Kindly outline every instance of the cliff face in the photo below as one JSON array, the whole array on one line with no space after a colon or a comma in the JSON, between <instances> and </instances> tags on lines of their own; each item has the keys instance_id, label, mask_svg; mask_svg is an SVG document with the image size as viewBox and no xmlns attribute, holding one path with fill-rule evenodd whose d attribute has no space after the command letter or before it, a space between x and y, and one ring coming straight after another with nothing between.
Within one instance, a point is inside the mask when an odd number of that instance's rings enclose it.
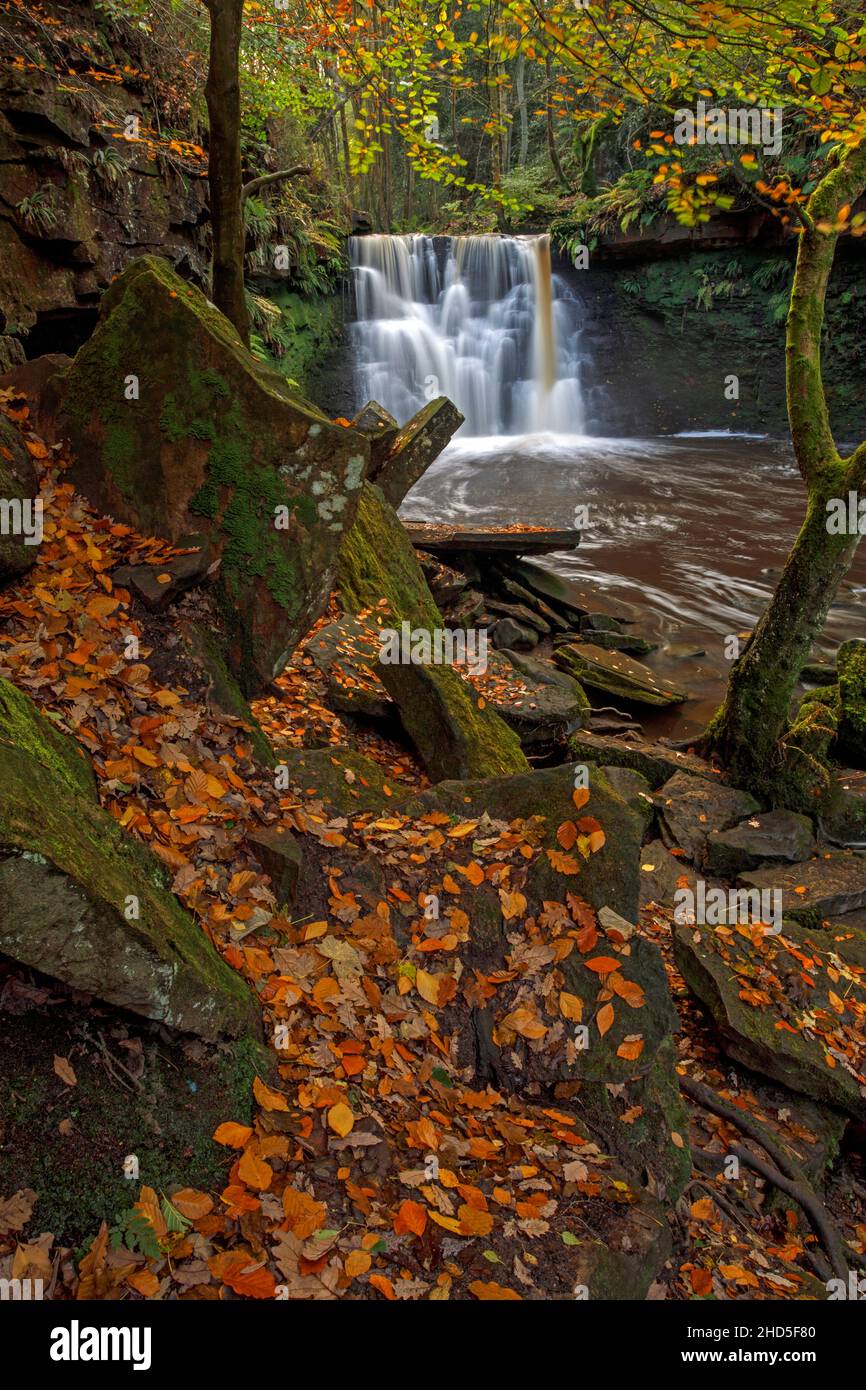
<instances>
[{"instance_id":1,"label":"cliff face","mask_svg":"<svg viewBox=\"0 0 866 1390\"><path fill-rule=\"evenodd\" d=\"M93 5L46 7L37 30L32 10L5 3L0 10L0 333L8 337L0 355L21 356L8 335L21 339L30 358L46 350L74 351L93 327L99 294L131 257L150 251L166 257L187 277L203 284L207 265L205 183L194 147L153 131L161 118L148 77L113 31L103 32L89 59L75 38L93 19ZM82 30L69 27L79 20Z\"/></svg>"}]
</instances>

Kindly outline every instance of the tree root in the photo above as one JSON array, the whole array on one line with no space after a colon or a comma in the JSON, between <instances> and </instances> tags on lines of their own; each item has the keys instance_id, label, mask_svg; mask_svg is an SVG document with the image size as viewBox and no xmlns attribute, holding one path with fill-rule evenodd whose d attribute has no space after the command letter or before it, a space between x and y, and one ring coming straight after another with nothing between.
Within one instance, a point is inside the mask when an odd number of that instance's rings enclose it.
<instances>
[{"instance_id":1,"label":"tree root","mask_svg":"<svg viewBox=\"0 0 866 1390\"><path fill-rule=\"evenodd\" d=\"M805 1212L829 1259L833 1274L846 1281L849 1275L848 1252L834 1221L809 1182L802 1168L785 1147L759 1122L713 1094L708 1088L688 1077L679 1076L681 1090L699 1105L724 1119L761 1146L775 1161L776 1167L740 1144L732 1146L730 1152L741 1162L787 1195ZM704 1152L706 1158L714 1157Z\"/></svg>"}]
</instances>

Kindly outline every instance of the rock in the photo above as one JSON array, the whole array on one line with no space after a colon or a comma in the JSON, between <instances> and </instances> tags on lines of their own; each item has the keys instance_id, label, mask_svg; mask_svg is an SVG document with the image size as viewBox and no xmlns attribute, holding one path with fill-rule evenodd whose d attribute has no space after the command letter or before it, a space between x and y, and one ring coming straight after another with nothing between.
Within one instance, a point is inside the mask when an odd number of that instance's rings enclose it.
<instances>
[{"instance_id":1,"label":"rock","mask_svg":"<svg viewBox=\"0 0 866 1390\"><path fill-rule=\"evenodd\" d=\"M271 881L271 885L277 904L282 908L289 907L293 904L303 860L302 852L299 844L289 829L279 826L273 826L254 831L246 837L246 843Z\"/></svg>"},{"instance_id":2,"label":"rock","mask_svg":"<svg viewBox=\"0 0 866 1390\"><path fill-rule=\"evenodd\" d=\"M399 810L416 818L441 812L462 822L478 820L477 834L481 839L519 821L539 825L542 847L519 890L526 903L511 922L503 918L501 897L491 883L479 884L462 903L470 916L470 943L462 959L467 978L476 971L488 978L506 970L509 955L520 964L513 982L507 972L488 1008L477 1008L473 1025L461 1029L461 1045L479 1077L499 1086L525 1087L535 1081L562 1103L574 1103L583 1119L597 1131L630 1174L651 1172L658 1189L675 1199L689 1175L688 1128L676 1081L672 1036L679 1026L658 947L637 933L638 858L646 815L615 793L601 769L590 768L588 803L576 810L572 768L557 767L508 778L442 783L401 803ZM584 820L604 828L605 844L584 856L576 844L563 861L559 827L570 820L590 831ZM514 1026L514 1009L530 1007L544 1029L525 1036ZM561 938L571 932L575 948L555 952L543 943ZM607 964L616 959L614 987L600 992L601 976L613 980ZM614 1002L599 1024L599 1011L608 997ZM574 894L575 921L565 908ZM577 1025L588 1028L584 1048ZM531 919L538 929L527 933L523 924Z\"/></svg>"},{"instance_id":3,"label":"rock","mask_svg":"<svg viewBox=\"0 0 866 1390\"><path fill-rule=\"evenodd\" d=\"M739 883L745 886L781 891L784 914L816 928L826 918L851 912L866 906L866 855L840 852L824 854L820 857L792 865L783 864L740 874Z\"/></svg>"},{"instance_id":4,"label":"rock","mask_svg":"<svg viewBox=\"0 0 866 1390\"><path fill-rule=\"evenodd\" d=\"M639 657L649 654L656 649L658 644L650 642L637 634L632 635L605 630L596 630L588 627L582 632L583 640L608 651L618 651Z\"/></svg>"},{"instance_id":5,"label":"rock","mask_svg":"<svg viewBox=\"0 0 866 1390\"><path fill-rule=\"evenodd\" d=\"M524 627L528 627L537 633L549 634L551 630L551 625L531 608L524 604L508 603L486 596L486 607L492 613L505 615Z\"/></svg>"},{"instance_id":6,"label":"rock","mask_svg":"<svg viewBox=\"0 0 866 1390\"><path fill-rule=\"evenodd\" d=\"M666 706L683 702L688 698L686 694L671 689L647 667L627 656L608 652L591 643L570 642L557 645L554 654L557 663L577 677L584 685L618 698L654 706Z\"/></svg>"},{"instance_id":7,"label":"rock","mask_svg":"<svg viewBox=\"0 0 866 1390\"><path fill-rule=\"evenodd\" d=\"M866 767L866 640L854 639L841 644L837 654L839 705L839 717L835 753L840 760L858 767Z\"/></svg>"},{"instance_id":8,"label":"rock","mask_svg":"<svg viewBox=\"0 0 866 1390\"><path fill-rule=\"evenodd\" d=\"M132 262L103 298L99 324L64 376L62 420L77 456L70 477L95 505L144 531L174 540L197 530L205 535L212 554L221 560L213 590L228 633L227 659L245 694L267 687L321 610L332 585L339 541L352 518L367 459L367 442L355 432L335 425L289 390L285 380L248 354L228 321L197 290L185 284L159 258L145 257Z\"/></svg>"},{"instance_id":9,"label":"rock","mask_svg":"<svg viewBox=\"0 0 866 1390\"><path fill-rule=\"evenodd\" d=\"M759 813L728 830L713 830L706 840L706 862L709 870L723 877L734 879L739 873L770 863L799 861L811 854L814 848L813 826L809 817L786 810L775 810Z\"/></svg>"},{"instance_id":10,"label":"rock","mask_svg":"<svg viewBox=\"0 0 866 1390\"><path fill-rule=\"evenodd\" d=\"M468 587L461 595L457 601L450 605L449 620L453 626L467 629L479 626L479 621L485 609L485 596L481 593Z\"/></svg>"},{"instance_id":11,"label":"rock","mask_svg":"<svg viewBox=\"0 0 866 1390\"><path fill-rule=\"evenodd\" d=\"M713 928L679 924L674 927L675 961L690 990L710 1012L725 1052L735 1061L821 1103L827 1103L859 1118L866 1118L866 1088L862 1021L866 1007L866 983L863 965L848 957L846 944L799 925L785 923L780 935L769 935L750 927Z\"/></svg>"},{"instance_id":12,"label":"rock","mask_svg":"<svg viewBox=\"0 0 866 1390\"><path fill-rule=\"evenodd\" d=\"M827 662L808 662L801 668L800 678L804 683L815 684L823 686L835 683L838 677L837 668L835 664Z\"/></svg>"},{"instance_id":13,"label":"rock","mask_svg":"<svg viewBox=\"0 0 866 1390\"><path fill-rule=\"evenodd\" d=\"M183 911L165 885L165 872L157 860L98 805L89 772L71 739L63 739L24 694L0 680L0 948L5 954L73 987L181 1031L194 1033L208 1040L260 1031L260 1011L246 985L219 957L202 929Z\"/></svg>"},{"instance_id":14,"label":"rock","mask_svg":"<svg viewBox=\"0 0 866 1390\"><path fill-rule=\"evenodd\" d=\"M396 419L376 401L369 401L352 420L352 428L366 436L370 446L370 461L368 476L372 477L379 469L392 446L400 428Z\"/></svg>"},{"instance_id":15,"label":"rock","mask_svg":"<svg viewBox=\"0 0 866 1390\"><path fill-rule=\"evenodd\" d=\"M457 601L462 593L466 590L468 582L463 574L440 561L437 557L416 551L418 561L436 603L442 609Z\"/></svg>"},{"instance_id":16,"label":"rock","mask_svg":"<svg viewBox=\"0 0 866 1390\"><path fill-rule=\"evenodd\" d=\"M532 562L509 559L497 561L497 571L526 587L556 608L563 610L573 619L593 613L602 613L621 622L634 621L635 613L630 606L606 594L602 594L572 579L567 579Z\"/></svg>"},{"instance_id":17,"label":"rock","mask_svg":"<svg viewBox=\"0 0 866 1390\"><path fill-rule=\"evenodd\" d=\"M673 749L660 742L654 742L629 734L627 739L606 737L597 732L584 729L569 738L570 753L576 761L596 762L634 768L645 776L651 787L655 788L680 770L687 771L690 775L718 782L719 776L710 763L690 753Z\"/></svg>"},{"instance_id":18,"label":"rock","mask_svg":"<svg viewBox=\"0 0 866 1390\"><path fill-rule=\"evenodd\" d=\"M189 551L153 565L120 566L112 574L113 583L131 590L151 612L163 612L187 590L200 584L205 580L213 561L202 536L180 538L178 545Z\"/></svg>"},{"instance_id":19,"label":"rock","mask_svg":"<svg viewBox=\"0 0 866 1390\"><path fill-rule=\"evenodd\" d=\"M347 747L333 746L327 748L308 750L281 748L276 768L277 786L281 789L297 788L307 796L319 797L331 814L340 815L366 811L378 811L396 803L402 790L399 783L390 782L383 768L371 759Z\"/></svg>"},{"instance_id":20,"label":"rock","mask_svg":"<svg viewBox=\"0 0 866 1390\"><path fill-rule=\"evenodd\" d=\"M0 375L0 387L8 384L2 379L4 375L25 362L25 355L23 345L19 339L8 335L0 335Z\"/></svg>"},{"instance_id":21,"label":"rock","mask_svg":"<svg viewBox=\"0 0 866 1390\"><path fill-rule=\"evenodd\" d=\"M601 768L610 785L617 794L636 809L648 825L653 817L651 790L645 777L636 770L615 766L606 766Z\"/></svg>"},{"instance_id":22,"label":"rock","mask_svg":"<svg viewBox=\"0 0 866 1390\"><path fill-rule=\"evenodd\" d=\"M664 650L665 657L676 660L691 660L706 656L705 648L695 644L683 642L673 642L665 645Z\"/></svg>"},{"instance_id":23,"label":"rock","mask_svg":"<svg viewBox=\"0 0 866 1390\"><path fill-rule=\"evenodd\" d=\"M46 441L54 442L60 405L60 386L65 372L73 360L64 354L46 354L13 366L0 377L0 389L11 388L15 398L25 398L29 408L28 425Z\"/></svg>"},{"instance_id":24,"label":"rock","mask_svg":"<svg viewBox=\"0 0 866 1390\"><path fill-rule=\"evenodd\" d=\"M579 620L579 629L581 633L591 632L605 632L622 635L622 626L618 620L603 613L595 613L591 612L582 616Z\"/></svg>"},{"instance_id":25,"label":"rock","mask_svg":"<svg viewBox=\"0 0 866 1390\"><path fill-rule=\"evenodd\" d=\"M512 649L516 651L531 651L538 644L539 636L535 629L518 623L507 617L496 622L491 631L493 645L498 649Z\"/></svg>"},{"instance_id":26,"label":"rock","mask_svg":"<svg viewBox=\"0 0 866 1390\"><path fill-rule=\"evenodd\" d=\"M412 487L442 451L463 422L464 417L453 403L444 395L431 401L400 429L377 469L371 469L370 477L381 489L387 500L394 508L398 508Z\"/></svg>"},{"instance_id":27,"label":"rock","mask_svg":"<svg viewBox=\"0 0 866 1390\"><path fill-rule=\"evenodd\" d=\"M200 672L206 683L206 703L219 713L238 720L247 732L256 757L264 766L272 766L276 760L274 750L254 715L237 682L226 665L219 642L203 624L185 619L178 622L177 629L180 641L190 661Z\"/></svg>"},{"instance_id":28,"label":"rock","mask_svg":"<svg viewBox=\"0 0 866 1390\"><path fill-rule=\"evenodd\" d=\"M645 844L641 852L640 875L640 908L652 902L668 907L675 906L675 895L681 886L687 886L692 892L696 891L697 875L686 859L674 857L659 838Z\"/></svg>"},{"instance_id":29,"label":"rock","mask_svg":"<svg viewBox=\"0 0 866 1390\"><path fill-rule=\"evenodd\" d=\"M398 707L404 727L420 753L431 778L489 776L526 770L527 765L516 736L456 671L446 664L380 661L377 674ZM445 629L402 523L377 487L364 484L355 522L343 543L339 563L339 584L345 608L354 614L373 607L381 614L382 626L400 633L405 621L411 630L432 635Z\"/></svg>"},{"instance_id":30,"label":"rock","mask_svg":"<svg viewBox=\"0 0 866 1390\"><path fill-rule=\"evenodd\" d=\"M571 731L579 727L588 709L588 700L576 681L547 663L517 652L506 650L489 654L488 672L493 684L484 688L489 691L488 697L501 717L519 736L523 747L535 751L560 745Z\"/></svg>"},{"instance_id":31,"label":"rock","mask_svg":"<svg viewBox=\"0 0 866 1390\"><path fill-rule=\"evenodd\" d=\"M306 653L328 679L328 701L333 708L342 712L383 720L393 717L397 709L381 682L379 672L379 642L375 627L350 616L344 616L339 620L322 628L306 643Z\"/></svg>"},{"instance_id":32,"label":"rock","mask_svg":"<svg viewBox=\"0 0 866 1390\"><path fill-rule=\"evenodd\" d=\"M565 632L569 630L569 621L528 588L505 575L493 573L492 577L501 590L528 607L547 623L547 630Z\"/></svg>"},{"instance_id":33,"label":"rock","mask_svg":"<svg viewBox=\"0 0 866 1390\"><path fill-rule=\"evenodd\" d=\"M0 413L0 583L4 583L26 573L36 562L38 551L38 541L41 537L40 519L34 503L38 493L35 471L20 432L4 415Z\"/></svg>"},{"instance_id":34,"label":"rock","mask_svg":"<svg viewBox=\"0 0 866 1390\"><path fill-rule=\"evenodd\" d=\"M690 860L701 867L705 860L708 837L713 830L725 830L759 811L758 803L747 793L679 771L655 793L654 802L659 812L662 838L666 843L683 849Z\"/></svg>"}]
</instances>

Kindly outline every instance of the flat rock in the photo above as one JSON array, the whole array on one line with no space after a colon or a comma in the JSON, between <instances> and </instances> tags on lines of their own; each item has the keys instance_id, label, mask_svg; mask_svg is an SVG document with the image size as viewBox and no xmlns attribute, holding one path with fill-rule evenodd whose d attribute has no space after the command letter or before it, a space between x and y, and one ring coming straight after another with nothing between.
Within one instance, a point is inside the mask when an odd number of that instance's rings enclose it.
<instances>
[{"instance_id":1,"label":"flat rock","mask_svg":"<svg viewBox=\"0 0 866 1390\"><path fill-rule=\"evenodd\" d=\"M306 653L328 680L328 703L336 710L375 719L387 719L394 716L396 707L379 679L379 644L374 627L349 615L345 615L340 619L323 627L306 644Z\"/></svg>"},{"instance_id":2,"label":"flat rock","mask_svg":"<svg viewBox=\"0 0 866 1390\"><path fill-rule=\"evenodd\" d=\"M151 612L163 612L186 591L205 581L212 559L206 544L191 545L187 551L155 565L122 566L111 573L114 584L130 589ZM184 545L184 537L179 544Z\"/></svg>"},{"instance_id":3,"label":"flat rock","mask_svg":"<svg viewBox=\"0 0 866 1390\"><path fill-rule=\"evenodd\" d=\"M841 852L827 854L793 865L782 864L740 874L739 881L744 886L781 890L784 915L817 927L824 919L855 911L866 906L866 855Z\"/></svg>"},{"instance_id":4,"label":"flat rock","mask_svg":"<svg viewBox=\"0 0 866 1390\"><path fill-rule=\"evenodd\" d=\"M577 682L548 663L519 652L506 650L489 654L488 672L493 682L488 695L501 717L519 736L523 747L534 751L560 745L569 734L580 726L588 711L588 700ZM502 681L501 691L497 694L497 685Z\"/></svg>"},{"instance_id":5,"label":"flat rock","mask_svg":"<svg viewBox=\"0 0 866 1390\"><path fill-rule=\"evenodd\" d=\"M714 770L710 763L688 752L674 749L663 743L650 741L630 732L621 737L612 737L596 731L593 720L593 728L581 730L569 739L570 750L576 761L596 762L634 768L644 775L652 788L656 788L679 771L713 782L720 782L720 774Z\"/></svg>"},{"instance_id":6,"label":"flat rock","mask_svg":"<svg viewBox=\"0 0 866 1390\"><path fill-rule=\"evenodd\" d=\"M730 829L711 831L706 842L706 863L709 870L723 877L735 878L739 873L758 868L765 864L801 861L813 852L815 844L813 825L809 817L787 810L775 810L767 812L759 812Z\"/></svg>"},{"instance_id":7,"label":"flat rock","mask_svg":"<svg viewBox=\"0 0 866 1390\"><path fill-rule=\"evenodd\" d=\"M683 771L678 771L655 793L654 802L659 813L662 838L667 845L683 849L690 860L700 866L704 863L708 837L713 830L726 830L759 810L757 802L748 794L716 782L694 777Z\"/></svg>"},{"instance_id":8,"label":"flat rock","mask_svg":"<svg viewBox=\"0 0 866 1390\"><path fill-rule=\"evenodd\" d=\"M733 1060L816 1101L834 1106L860 1119L866 1118L866 1039L862 1030L866 1009L866 966L838 935L786 922L777 936L751 926L711 927L680 924L674 926L675 961L690 990L710 1012L723 1048Z\"/></svg>"},{"instance_id":9,"label":"flat rock","mask_svg":"<svg viewBox=\"0 0 866 1390\"><path fill-rule=\"evenodd\" d=\"M624 654L617 652L609 652L592 643L572 642L558 644L554 654L557 662L572 673L586 686L617 698L653 706L666 706L683 702L688 696L669 687L650 669Z\"/></svg>"}]
</instances>

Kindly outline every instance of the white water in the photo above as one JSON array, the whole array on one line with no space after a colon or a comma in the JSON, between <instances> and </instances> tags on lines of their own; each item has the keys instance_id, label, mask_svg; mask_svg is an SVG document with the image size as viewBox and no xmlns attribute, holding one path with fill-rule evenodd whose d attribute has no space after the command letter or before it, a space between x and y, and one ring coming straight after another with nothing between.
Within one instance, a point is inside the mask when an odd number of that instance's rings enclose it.
<instances>
[{"instance_id":1,"label":"white water","mask_svg":"<svg viewBox=\"0 0 866 1390\"><path fill-rule=\"evenodd\" d=\"M437 394L450 396L466 418L460 435L582 434L584 418L580 384L582 308L566 284L551 273L549 238L483 236L445 237L372 235L349 239L358 319L353 328L361 401L377 400L403 424Z\"/></svg>"}]
</instances>

